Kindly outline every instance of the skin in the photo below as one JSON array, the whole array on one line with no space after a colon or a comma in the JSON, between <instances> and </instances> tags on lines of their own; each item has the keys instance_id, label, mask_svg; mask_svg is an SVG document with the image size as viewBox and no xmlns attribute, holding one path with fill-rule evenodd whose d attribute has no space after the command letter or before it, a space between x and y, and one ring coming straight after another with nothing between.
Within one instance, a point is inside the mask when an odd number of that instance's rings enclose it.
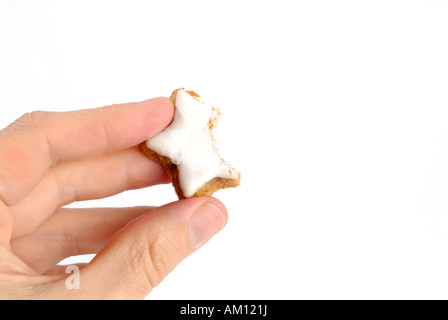
<instances>
[{"instance_id":1,"label":"skin","mask_svg":"<svg viewBox=\"0 0 448 320\"><path fill-rule=\"evenodd\" d=\"M158 207L73 209L63 208L68 204L78 201L105 198L125 191L171 182L162 167L141 154L136 146L161 131L171 122L174 108L168 98L156 98L141 102L116 105L94 109L60 113L39 111L26 114L0 132L0 299L143 299L184 259L197 250L225 226L228 216L224 205L215 198L205 197L182 200ZM88 264L79 266L80 289L68 290L66 267L57 265L63 259L74 255L96 253L95 258Z\"/></svg>"}]
</instances>

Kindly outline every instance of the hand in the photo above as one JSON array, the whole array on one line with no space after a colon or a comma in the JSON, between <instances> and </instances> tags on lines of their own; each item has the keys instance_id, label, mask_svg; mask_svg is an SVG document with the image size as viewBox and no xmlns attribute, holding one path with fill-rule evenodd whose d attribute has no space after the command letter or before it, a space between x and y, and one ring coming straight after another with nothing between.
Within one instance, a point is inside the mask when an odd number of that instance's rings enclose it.
<instances>
[{"instance_id":1,"label":"hand","mask_svg":"<svg viewBox=\"0 0 448 320\"><path fill-rule=\"evenodd\" d=\"M0 132L0 299L143 299L181 261L200 247L226 225L227 217L226 208L217 200L210 197L189 199L158 207L75 209L61 208L73 202L107 197L128 190L169 182L169 178L161 166L142 155L136 146L161 131L172 121L173 105L168 98L155 98L147 101L65 113L35 112L25 115ZM57 265L63 259L69 256L98 253L89 264L79 265L79 289L69 288L67 279L77 274L67 272L66 267Z\"/></svg>"}]
</instances>

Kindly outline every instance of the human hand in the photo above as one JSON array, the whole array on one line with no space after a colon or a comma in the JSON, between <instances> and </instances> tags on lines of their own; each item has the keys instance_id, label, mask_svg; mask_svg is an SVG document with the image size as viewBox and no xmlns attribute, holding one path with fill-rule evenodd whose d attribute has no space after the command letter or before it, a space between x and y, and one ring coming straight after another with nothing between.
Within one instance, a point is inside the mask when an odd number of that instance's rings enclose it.
<instances>
[{"instance_id":1,"label":"human hand","mask_svg":"<svg viewBox=\"0 0 448 320\"><path fill-rule=\"evenodd\" d=\"M35 112L25 115L0 132L0 299L143 299L181 261L200 247L226 225L227 213L223 204L212 197L187 199L159 207L73 209L61 208L76 201L104 198L128 190L169 182L169 178L161 166L142 155L136 146L161 131L172 121L173 105L168 98L157 98L141 102L117 105L95 109L61 113L49 112ZM79 265L79 289L68 290L66 267L56 265L67 256L98 253L89 264Z\"/></svg>"}]
</instances>

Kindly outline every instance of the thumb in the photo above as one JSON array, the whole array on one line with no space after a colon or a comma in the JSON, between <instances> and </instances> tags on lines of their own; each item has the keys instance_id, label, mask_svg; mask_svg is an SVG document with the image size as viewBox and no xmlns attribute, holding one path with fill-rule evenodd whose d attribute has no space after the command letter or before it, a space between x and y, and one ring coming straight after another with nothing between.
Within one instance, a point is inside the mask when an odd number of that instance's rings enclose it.
<instances>
[{"instance_id":1,"label":"thumb","mask_svg":"<svg viewBox=\"0 0 448 320\"><path fill-rule=\"evenodd\" d=\"M116 233L90 264L81 271L80 278L81 289L73 293L83 298L118 299L143 299L184 259L200 247L224 227L227 221L227 211L222 203L212 197L202 197L183 200L155 209L141 216Z\"/></svg>"}]
</instances>

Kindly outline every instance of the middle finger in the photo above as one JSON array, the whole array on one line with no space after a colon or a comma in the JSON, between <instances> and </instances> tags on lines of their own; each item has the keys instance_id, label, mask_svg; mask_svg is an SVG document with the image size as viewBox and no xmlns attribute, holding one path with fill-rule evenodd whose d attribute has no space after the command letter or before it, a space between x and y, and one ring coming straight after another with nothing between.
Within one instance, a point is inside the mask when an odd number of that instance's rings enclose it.
<instances>
[{"instance_id":1,"label":"middle finger","mask_svg":"<svg viewBox=\"0 0 448 320\"><path fill-rule=\"evenodd\" d=\"M124 151L89 159L72 162L62 163L56 166L49 171L39 185L24 199L16 205L10 208L14 218L13 239L28 234L37 228L57 210L61 207L77 201L91 200L103 198L118 194L127 190L136 189L158 184L169 183L170 180L161 165L147 158L136 147Z\"/></svg>"}]
</instances>

